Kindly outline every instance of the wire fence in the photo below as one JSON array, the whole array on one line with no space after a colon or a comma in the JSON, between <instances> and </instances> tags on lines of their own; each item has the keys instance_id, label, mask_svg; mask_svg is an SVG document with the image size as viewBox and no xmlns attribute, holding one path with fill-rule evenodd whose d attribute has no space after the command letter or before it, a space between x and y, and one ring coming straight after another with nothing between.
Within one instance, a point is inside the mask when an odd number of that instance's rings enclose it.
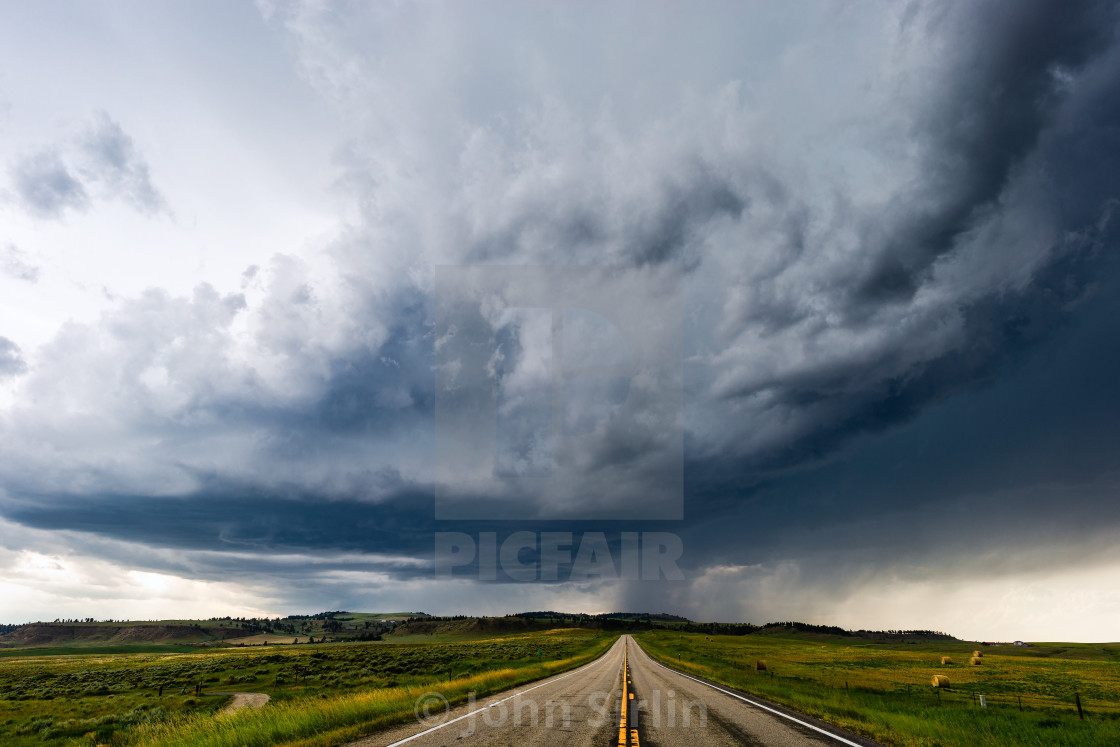
<instances>
[{"instance_id":1,"label":"wire fence","mask_svg":"<svg viewBox=\"0 0 1120 747\"><path fill-rule=\"evenodd\" d=\"M1108 700L1085 696L1079 692L1050 695L1037 693L988 692L974 682L960 687L933 687L929 685L894 685L889 689L860 686L853 681L822 681L817 681L835 690L851 690L923 702L931 705L964 706L981 708L1017 710L1021 712L1040 711L1056 712L1085 719L1102 716L1113 719L1120 718L1120 700Z\"/></svg>"},{"instance_id":2,"label":"wire fence","mask_svg":"<svg viewBox=\"0 0 1120 747\"><path fill-rule=\"evenodd\" d=\"M1077 692L1067 695L1014 694L1003 692L989 694L981 688L958 689L923 686L909 686L891 691L892 695L916 698L947 704L965 704L977 707L1015 709L1021 711L1057 710L1087 717L1092 713L1120 713L1120 703L1088 698Z\"/></svg>"}]
</instances>

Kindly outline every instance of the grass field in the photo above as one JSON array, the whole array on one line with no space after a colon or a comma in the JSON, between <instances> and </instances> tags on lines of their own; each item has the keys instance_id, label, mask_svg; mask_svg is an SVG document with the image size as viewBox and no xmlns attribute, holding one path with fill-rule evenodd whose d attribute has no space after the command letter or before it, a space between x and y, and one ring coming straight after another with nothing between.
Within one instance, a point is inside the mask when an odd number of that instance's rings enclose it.
<instances>
[{"instance_id":1,"label":"grass field","mask_svg":"<svg viewBox=\"0 0 1120 747\"><path fill-rule=\"evenodd\" d=\"M106 745L328 745L354 738L375 728L413 718L413 703L425 691L438 690L452 702L465 700L471 690L483 695L582 664L604 651L617 636L594 630L558 630L474 640L416 643L340 643L210 650L186 654L91 654L60 656L10 656L0 660L0 743L6 747L49 744ZM230 696L207 695L206 690L239 690L269 693L273 700L261 710L214 716Z\"/></svg>"},{"instance_id":2,"label":"grass field","mask_svg":"<svg viewBox=\"0 0 1120 747\"><path fill-rule=\"evenodd\" d=\"M157 644L86 645L78 646L50 646L9 649L0 649L0 661L5 660L59 656L76 656L127 654L165 654L198 652L200 647L187 644Z\"/></svg>"},{"instance_id":3,"label":"grass field","mask_svg":"<svg viewBox=\"0 0 1120 747\"><path fill-rule=\"evenodd\" d=\"M905 642L881 643L830 636L709 636L652 630L636 637L650 655L677 668L792 707L887 744L909 747L1002 747L1070 745L1114 747L1120 743L1120 644L1043 644L1030 647L984 647L981 665L969 664L975 644L956 642ZM935 674L948 676L951 686L947 691L933 688L930 681ZM1079 720L1074 694L1080 697L1085 718ZM766 671L755 671L756 661L765 661ZM979 708L980 694L984 695L988 707ZM951 656L951 664L941 665L942 656Z\"/></svg>"},{"instance_id":4,"label":"grass field","mask_svg":"<svg viewBox=\"0 0 1120 747\"><path fill-rule=\"evenodd\" d=\"M309 636L295 636L262 633L238 638L225 639L224 644L228 646L247 646L280 645L297 643L301 644L309 642Z\"/></svg>"}]
</instances>

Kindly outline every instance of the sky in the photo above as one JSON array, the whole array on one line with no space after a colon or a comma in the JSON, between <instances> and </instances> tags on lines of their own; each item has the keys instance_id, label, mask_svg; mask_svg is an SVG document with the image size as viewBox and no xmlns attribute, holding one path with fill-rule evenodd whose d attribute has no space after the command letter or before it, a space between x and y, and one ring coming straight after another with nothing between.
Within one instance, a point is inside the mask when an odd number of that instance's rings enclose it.
<instances>
[{"instance_id":1,"label":"sky","mask_svg":"<svg viewBox=\"0 0 1120 747\"><path fill-rule=\"evenodd\" d=\"M0 9L0 621L277 615L335 609L493 615L532 610L669 612L704 621L800 620L855 629L936 629L974 640L1113 641L1120 611L1120 259L1120 11L1109 2L582 3L258 1L69 3L52 0ZM623 557L631 534L677 539L679 577L633 578ZM440 537L466 537L480 557L440 574ZM556 578L547 573L541 541L571 534ZM496 573L487 573L485 548L506 543Z\"/></svg>"}]
</instances>

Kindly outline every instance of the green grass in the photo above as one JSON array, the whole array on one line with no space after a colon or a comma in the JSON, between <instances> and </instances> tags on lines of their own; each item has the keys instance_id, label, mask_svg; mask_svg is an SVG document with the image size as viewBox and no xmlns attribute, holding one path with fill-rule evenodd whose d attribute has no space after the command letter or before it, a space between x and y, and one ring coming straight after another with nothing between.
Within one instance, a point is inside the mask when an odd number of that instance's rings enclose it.
<instances>
[{"instance_id":1,"label":"green grass","mask_svg":"<svg viewBox=\"0 0 1120 747\"><path fill-rule=\"evenodd\" d=\"M141 644L62 646L29 647L13 649L0 649L0 658L16 658L79 655L138 654L149 653L184 653L197 652L200 647L182 644L167 644L152 643Z\"/></svg>"},{"instance_id":2,"label":"green grass","mask_svg":"<svg viewBox=\"0 0 1120 747\"><path fill-rule=\"evenodd\" d=\"M364 688L356 692L319 699L300 698L268 705L259 711L245 711L216 718L197 715L137 727L128 743L142 747L265 747L273 744L294 747L329 747L364 735L393 724L413 720L416 700L426 692L437 691L453 705L465 701L472 692L477 698L582 665L605 652L618 636L583 630L558 630L549 633L507 636L485 640L416 647L446 663L456 661L456 654L463 654L483 670L446 679L440 675L415 678L409 683L380 688ZM547 660L538 666L534 650L546 651L553 656L562 650L573 655Z\"/></svg>"},{"instance_id":3,"label":"green grass","mask_svg":"<svg viewBox=\"0 0 1120 747\"><path fill-rule=\"evenodd\" d=\"M877 643L831 636L711 636L655 631L638 634L637 640L652 657L685 671L783 704L890 745L909 747L1016 747L1020 745L1110 747L1120 744L1120 670L1117 645L1051 644L1028 648L984 648L983 665L968 665L974 644L955 642L917 643ZM935 673L949 676L952 688L939 694L929 682ZM1074 694L1079 692L1087 720L1079 720L1074 704ZM767 672L752 669L757 660L766 661ZM987 696L988 708L978 708L979 694ZM942 667L940 656L951 656L954 663Z\"/></svg>"},{"instance_id":4,"label":"green grass","mask_svg":"<svg viewBox=\"0 0 1120 747\"><path fill-rule=\"evenodd\" d=\"M0 743L6 747L49 744L166 745L332 744L354 738L382 726L413 718L414 698L429 690L438 690L452 701L465 699L473 689L479 696L582 664L606 650L617 636L591 630L562 630L434 643L342 643L244 649L193 650L188 654L91 654L0 659ZM239 690L269 693L273 699L263 710L215 716L230 696L206 694L207 690ZM196 696L194 687L201 681L204 693Z\"/></svg>"}]
</instances>

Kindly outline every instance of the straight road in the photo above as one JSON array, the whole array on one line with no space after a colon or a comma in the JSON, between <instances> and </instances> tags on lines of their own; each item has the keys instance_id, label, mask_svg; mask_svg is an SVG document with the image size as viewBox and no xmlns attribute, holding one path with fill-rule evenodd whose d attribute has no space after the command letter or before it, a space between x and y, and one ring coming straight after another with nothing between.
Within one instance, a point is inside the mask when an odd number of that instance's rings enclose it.
<instances>
[{"instance_id":1,"label":"straight road","mask_svg":"<svg viewBox=\"0 0 1120 747\"><path fill-rule=\"evenodd\" d=\"M395 728L351 743L347 747L477 747L593 746L604 747L686 747L736 745L764 745L770 747L878 747L876 743L799 714L672 670L652 660L629 636L624 636L601 657L579 669L445 711L436 698L429 712L437 717ZM622 714L623 692L630 707Z\"/></svg>"},{"instance_id":2,"label":"straight road","mask_svg":"<svg viewBox=\"0 0 1120 747\"><path fill-rule=\"evenodd\" d=\"M442 747L453 744L457 747L536 747L598 745L615 745L621 691L623 658L626 644L621 638L602 657L576 670L457 707L445 713L436 701L429 713L440 717L391 729L351 743L346 747Z\"/></svg>"}]
</instances>

